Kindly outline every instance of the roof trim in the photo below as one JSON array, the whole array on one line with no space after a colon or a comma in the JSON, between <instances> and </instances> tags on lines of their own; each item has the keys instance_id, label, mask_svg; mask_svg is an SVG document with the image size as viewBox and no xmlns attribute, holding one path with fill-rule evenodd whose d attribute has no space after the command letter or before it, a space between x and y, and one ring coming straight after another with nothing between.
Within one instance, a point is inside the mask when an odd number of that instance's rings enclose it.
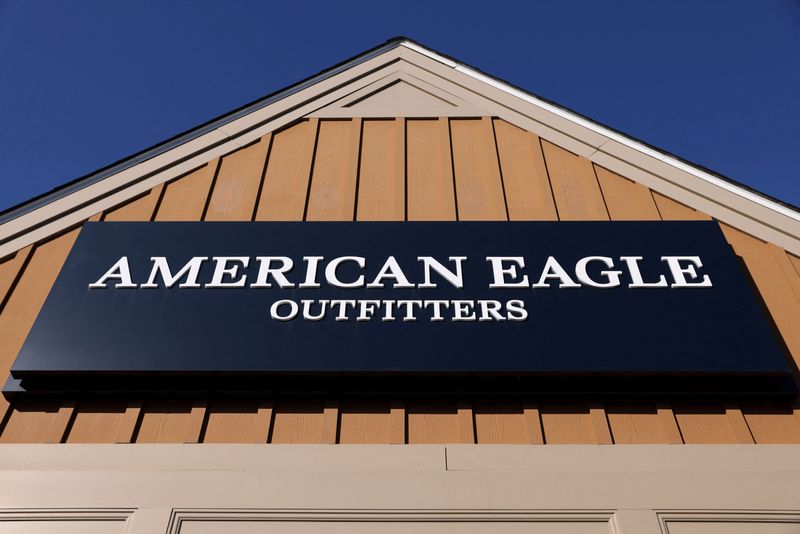
<instances>
[{"instance_id":1,"label":"roof trim","mask_svg":"<svg viewBox=\"0 0 800 534\"><path fill-rule=\"evenodd\" d=\"M190 129L152 146L64 184L21 203L0 211L0 225L104 179L184 144L231 122L318 83L397 47L407 39L403 37L396 37L384 43L313 75L285 88L281 89Z\"/></svg>"},{"instance_id":2,"label":"roof trim","mask_svg":"<svg viewBox=\"0 0 800 534\"><path fill-rule=\"evenodd\" d=\"M0 258L83 220L98 211L120 203L150 187L169 180L230 151L274 128L278 128L342 98L360 84L363 88L399 71L398 61L406 60L412 72L429 73L446 84L454 83L478 99L473 102L483 102L520 127L532 126L542 134L555 136L591 160L723 220L800 255L800 209L599 123L557 104L432 50L404 37L397 37L295 84L257 100L140 152L0 213Z\"/></svg>"},{"instance_id":3,"label":"roof trim","mask_svg":"<svg viewBox=\"0 0 800 534\"><path fill-rule=\"evenodd\" d=\"M742 197L800 222L800 208L776 199L766 194L743 185L727 177L706 171L695 164L677 157L668 152L644 143L633 137L601 124L565 107L553 103L509 83L487 74L465 64L454 61L410 40L404 40L401 45L442 63L468 76L492 86L527 102L618 142L633 149L655 158Z\"/></svg>"}]
</instances>

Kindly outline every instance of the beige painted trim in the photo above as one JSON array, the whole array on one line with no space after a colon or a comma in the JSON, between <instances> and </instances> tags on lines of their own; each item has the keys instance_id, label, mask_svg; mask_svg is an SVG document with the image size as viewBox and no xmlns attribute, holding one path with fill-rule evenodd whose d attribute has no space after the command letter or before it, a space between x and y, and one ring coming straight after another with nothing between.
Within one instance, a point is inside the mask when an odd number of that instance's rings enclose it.
<instances>
[{"instance_id":1,"label":"beige painted trim","mask_svg":"<svg viewBox=\"0 0 800 534\"><path fill-rule=\"evenodd\" d=\"M292 518L297 521L380 518L382 522L428 519L432 521L609 521L609 532L651 534L662 532L659 524L699 517L735 522L747 513L753 522L796 521L800 514L800 445L610 445L519 446L513 445L168 445L85 445L0 445L0 487L14 490L0 492L0 513L33 514L49 510L134 510L127 533L178 532L176 525L189 518L257 523Z\"/></svg>"},{"instance_id":2,"label":"beige painted trim","mask_svg":"<svg viewBox=\"0 0 800 534\"><path fill-rule=\"evenodd\" d=\"M341 99L309 114L308 117L327 118L393 118L402 117L406 118L451 117L479 117L487 115L487 111L418 77L411 75L403 69L379 81L364 87ZM358 104L368 103L370 99L399 82L403 82L416 89L417 93L403 101L396 101L379 109L369 108L365 109ZM424 97L433 97L439 100L438 105L430 106Z\"/></svg>"},{"instance_id":3,"label":"beige painted trim","mask_svg":"<svg viewBox=\"0 0 800 534\"><path fill-rule=\"evenodd\" d=\"M408 79L461 99L467 106L500 117L616 172L766 241L771 242L795 254L800 254L800 213L650 148L640 143L412 43L406 41L389 50L249 114L231 121L204 135L14 219L0 226L0 258L76 224L99 212L103 211L251 142L264 134L313 113L322 113L325 107L349 97L356 98L369 87L388 79Z\"/></svg>"}]
</instances>

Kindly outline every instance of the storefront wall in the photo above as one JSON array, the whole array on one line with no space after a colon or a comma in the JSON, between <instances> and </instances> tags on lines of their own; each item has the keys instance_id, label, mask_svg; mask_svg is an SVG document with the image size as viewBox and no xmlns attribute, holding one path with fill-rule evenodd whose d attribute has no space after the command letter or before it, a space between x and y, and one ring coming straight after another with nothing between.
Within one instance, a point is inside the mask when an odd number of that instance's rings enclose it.
<instances>
[{"instance_id":1,"label":"storefront wall","mask_svg":"<svg viewBox=\"0 0 800 534\"><path fill-rule=\"evenodd\" d=\"M151 524L174 532L329 532L370 530L453 532L474 521L471 531L532 532L717 532L797 532L798 492L797 447L654 447L646 444L800 444L800 410L792 402L766 403L743 399L662 398L645 401L532 397L513 402L482 399L433 400L394 398L359 400L344 398L290 400L266 396L261 399L75 399L0 401L0 444L110 444L87 447L17 445L4 447L1 463L0 531L28 532L32 510L63 532L77 514L100 532L146 532ZM710 217L498 118L311 118L290 125L89 219L106 221L631 220L684 220ZM0 374L6 375L81 228L74 228L29 246L0 262ZM724 235L746 266L772 320L795 362L800 361L800 258L723 223ZM358 444L362 447L140 447L122 444ZM547 447L463 447L450 444L533 444ZM557 444L615 445L642 444L638 447L548 447ZM333 509L347 509L351 515L332 518Z\"/></svg>"}]
</instances>

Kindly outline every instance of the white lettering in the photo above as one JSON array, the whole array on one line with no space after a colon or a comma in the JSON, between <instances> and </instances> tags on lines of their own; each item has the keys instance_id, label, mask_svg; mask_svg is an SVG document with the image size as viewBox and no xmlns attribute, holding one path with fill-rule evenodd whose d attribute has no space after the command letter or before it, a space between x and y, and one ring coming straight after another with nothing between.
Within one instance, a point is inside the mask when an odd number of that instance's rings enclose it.
<instances>
[{"instance_id":1,"label":"white lettering","mask_svg":"<svg viewBox=\"0 0 800 534\"><path fill-rule=\"evenodd\" d=\"M212 257L216 263L211 282L205 285L205 288L244 287L246 282L246 275L243 274L238 280L224 281L225 277L235 278L238 274L240 265L236 265L237 262L241 264L241 267L246 268L249 263L249 257ZM228 264L233 262L233 266Z\"/></svg>"},{"instance_id":2,"label":"white lettering","mask_svg":"<svg viewBox=\"0 0 800 534\"><path fill-rule=\"evenodd\" d=\"M609 257L597 256L589 256L579 260L576 265L576 276L581 283L598 288L611 288L620 286L620 279L621 271L601 271L600 275L606 277L606 282L599 282L592 279L587 273L588 264L595 261L600 262L610 268L614 266L613 260Z\"/></svg>"},{"instance_id":3,"label":"white lettering","mask_svg":"<svg viewBox=\"0 0 800 534\"><path fill-rule=\"evenodd\" d=\"M119 279L118 283L113 286L116 288L136 288L137 286L132 281L127 256L123 256L99 279L93 283L89 284L88 288L106 288L106 281L109 279Z\"/></svg>"}]
</instances>

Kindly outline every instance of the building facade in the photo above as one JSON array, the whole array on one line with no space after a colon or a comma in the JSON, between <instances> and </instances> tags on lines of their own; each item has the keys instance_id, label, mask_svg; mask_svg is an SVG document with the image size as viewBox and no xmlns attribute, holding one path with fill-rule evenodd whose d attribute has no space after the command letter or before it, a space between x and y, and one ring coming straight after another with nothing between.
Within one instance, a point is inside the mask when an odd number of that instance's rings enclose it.
<instances>
[{"instance_id":1,"label":"building facade","mask_svg":"<svg viewBox=\"0 0 800 534\"><path fill-rule=\"evenodd\" d=\"M0 532L237 532L364 532L787 533L800 531L800 417L795 393L766 397L744 394L623 395L543 393L532 388L527 396L405 395L395 389L385 395L304 395L270 394L239 396L206 391L192 395L102 394L83 392L45 396L0 397ZM738 258L794 374L800 352L800 211L676 158L409 41L398 39L168 142L5 213L0 228L0 366L8 374L86 222L357 221L500 221L498 233L513 221L715 221ZM620 324L619 339L630 335Z\"/></svg>"}]
</instances>

